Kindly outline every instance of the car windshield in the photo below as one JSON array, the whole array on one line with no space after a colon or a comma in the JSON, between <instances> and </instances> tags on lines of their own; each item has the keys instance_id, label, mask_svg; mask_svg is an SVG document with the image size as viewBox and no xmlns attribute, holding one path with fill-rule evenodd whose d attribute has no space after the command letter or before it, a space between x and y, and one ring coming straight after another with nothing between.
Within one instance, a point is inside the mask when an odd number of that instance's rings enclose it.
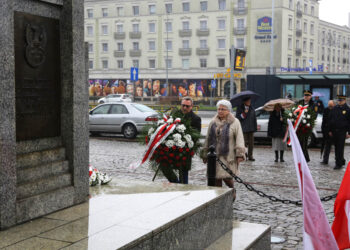
<instances>
[{"instance_id":1,"label":"car windshield","mask_svg":"<svg viewBox=\"0 0 350 250\"><path fill-rule=\"evenodd\" d=\"M132 104L132 106L141 112L154 112L154 110L144 105L140 104Z\"/></svg>"},{"instance_id":2,"label":"car windshield","mask_svg":"<svg viewBox=\"0 0 350 250\"><path fill-rule=\"evenodd\" d=\"M108 95L107 98L112 98L121 97L121 95Z\"/></svg>"}]
</instances>

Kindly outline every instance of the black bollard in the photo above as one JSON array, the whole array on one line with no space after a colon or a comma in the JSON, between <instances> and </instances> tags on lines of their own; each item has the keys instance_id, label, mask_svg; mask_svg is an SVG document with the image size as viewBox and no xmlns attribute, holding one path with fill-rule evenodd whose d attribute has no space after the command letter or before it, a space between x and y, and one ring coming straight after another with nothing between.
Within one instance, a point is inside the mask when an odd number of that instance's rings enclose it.
<instances>
[{"instance_id":1,"label":"black bollard","mask_svg":"<svg viewBox=\"0 0 350 250\"><path fill-rule=\"evenodd\" d=\"M207 170L208 186L215 186L216 174L216 157L215 148L212 144L209 148L208 158L207 163Z\"/></svg>"}]
</instances>

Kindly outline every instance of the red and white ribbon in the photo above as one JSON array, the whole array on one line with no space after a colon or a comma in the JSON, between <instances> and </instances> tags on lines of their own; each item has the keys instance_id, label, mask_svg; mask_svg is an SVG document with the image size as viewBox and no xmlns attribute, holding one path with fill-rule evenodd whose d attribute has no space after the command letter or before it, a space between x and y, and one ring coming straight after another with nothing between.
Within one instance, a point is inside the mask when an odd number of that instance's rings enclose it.
<instances>
[{"instance_id":1,"label":"red and white ribbon","mask_svg":"<svg viewBox=\"0 0 350 250\"><path fill-rule=\"evenodd\" d=\"M293 125L294 130L296 131L298 128L302 119L303 115L308 107L308 105L303 106L299 105L297 109L294 110L293 114L296 115L299 111L299 113ZM283 140L283 141L287 141L286 140L288 133L288 126ZM287 143L288 145L292 145L291 144L290 138Z\"/></svg>"}]
</instances>

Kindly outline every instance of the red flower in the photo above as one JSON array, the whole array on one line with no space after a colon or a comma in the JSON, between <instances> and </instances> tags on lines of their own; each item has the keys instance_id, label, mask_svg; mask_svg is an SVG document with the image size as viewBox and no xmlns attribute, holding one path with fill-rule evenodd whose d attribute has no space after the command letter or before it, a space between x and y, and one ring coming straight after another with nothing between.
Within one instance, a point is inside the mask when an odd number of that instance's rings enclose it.
<instances>
[{"instance_id":1,"label":"red flower","mask_svg":"<svg viewBox=\"0 0 350 250\"><path fill-rule=\"evenodd\" d=\"M181 158L183 159L181 160L186 161L187 158L185 156Z\"/></svg>"},{"instance_id":2,"label":"red flower","mask_svg":"<svg viewBox=\"0 0 350 250\"><path fill-rule=\"evenodd\" d=\"M188 152L191 150L188 148L185 149L187 153Z\"/></svg>"},{"instance_id":3,"label":"red flower","mask_svg":"<svg viewBox=\"0 0 350 250\"><path fill-rule=\"evenodd\" d=\"M168 157L166 156L163 157L164 160L168 160Z\"/></svg>"},{"instance_id":4,"label":"red flower","mask_svg":"<svg viewBox=\"0 0 350 250\"><path fill-rule=\"evenodd\" d=\"M179 151L180 153L183 152L183 148L179 148Z\"/></svg>"},{"instance_id":5,"label":"red flower","mask_svg":"<svg viewBox=\"0 0 350 250\"><path fill-rule=\"evenodd\" d=\"M159 153L160 155L164 155L164 151L160 151Z\"/></svg>"},{"instance_id":6,"label":"red flower","mask_svg":"<svg viewBox=\"0 0 350 250\"><path fill-rule=\"evenodd\" d=\"M170 158L169 163L171 164L173 162Z\"/></svg>"},{"instance_id":7,"label":"red flower","mask_svg":"<svg viewBox=\"0 0 350 250\"><path fill-rule=\"evenodd\" d=\"M181 163L178 162L177 164L176 162L176 166L179 167L181 166Z\"/></svg>"},{"instance_id":8,"label":"red flower","mask_svg":"<svg viewBox=\"0 0 350 250\"><path fill-rule=\"evenodd\" d=\"M168 149L170 148L166 147L163 149L167 152L170 150Z\"/></svg>"},{"instance_id":9,"label":"red flower","mask_svg":"<svg viewBox=\"0 0 350 250\"><path fill-rule=\"evenodd\" d=\"M175 158L177 160L181 159L179 158L181 157L177 155Z\"/></svg>"},{"instance_id":10,"label":"red flower","mask_svg":"<svg viewBox=\"0 0 350 250\"><path fill-rule=\"evenodd\" d=\"M175 154L171 153L168 155L172 158L175 156L173 155Z\"/></svg>"},{"instance_id":11,"label":"red flower","mask_svg":"<svg viewBox=\"0 0 350 250\"><path fill-rule=\"evenodd\" d=\"M172 146L172 149L175 150L176 150L176 146Z\"/></svg>"},{"instance_id":12,"label":"red flower","mask_svg":"<svg viewBox=\"0 0 350 250\"><path fill-rule=\"evenodd\" d=\"M160 162L160 158L156 159L156 162L159 163Z\"/></svg>"},{"instance_id":13,"label":"red flower","mask_svg":"<svg viewBox=\"0 0 350 250\"><path fill-rule=\"evenodd\" d=\"M193 156L194 155L194 151L191 151L190 155Z\"/></svg>"}]
</instances>

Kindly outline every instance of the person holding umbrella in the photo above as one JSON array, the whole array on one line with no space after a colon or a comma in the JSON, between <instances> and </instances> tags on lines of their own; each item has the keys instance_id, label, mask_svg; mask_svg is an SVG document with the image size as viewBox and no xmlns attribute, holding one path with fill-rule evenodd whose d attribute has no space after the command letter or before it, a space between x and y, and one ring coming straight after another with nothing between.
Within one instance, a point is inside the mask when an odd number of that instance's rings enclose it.
<instances>
[{"instance_id":1,"label":"person holding umbrella","mask_svg":"<svg viewBox=\"0 0 350 250\"><path fill-rule=\"evenodd\" d=\"M286 131L286 127L282 115L284 111L284 109L282 109L282 105L279 103L274 104L274 109L270 114L268 125L268 136L272 138L272 148L275 152L275 162L278 162L279 154L280 151L280 162L284 162L284 157L283 159L284 151L285 151L287 147L286 142L282 141Z\"/></svg>"},{"instance_id":2,"label":"person holding umbrella","mask_svg":"<svg viewBox=\"0 0 350 250\"><path fill-rule=\"evenodd\" d=\"M240 121L242 128L244 136L245 144L248 149L248 155L247 160L252 161L256 161L253 157L254 138L254 134L257 130L257 121L256 114L254 109L251 105L251 98L252 97L248 96L242 99L243 103L239 106L237 108L236 116L239 121Z\"/></svg>"}]
</instances>

